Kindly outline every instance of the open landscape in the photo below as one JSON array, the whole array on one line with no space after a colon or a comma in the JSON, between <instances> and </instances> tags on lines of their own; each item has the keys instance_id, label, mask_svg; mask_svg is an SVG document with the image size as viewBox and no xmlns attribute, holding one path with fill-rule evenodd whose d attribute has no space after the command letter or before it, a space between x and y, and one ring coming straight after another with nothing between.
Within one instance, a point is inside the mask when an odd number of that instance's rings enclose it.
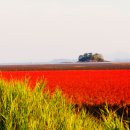
<instances>
[{"instance_id":1,"label":"open landscape","mask_svg":"<svg viewBox=\"0 0 130 130\"><path fill-rule=\"evenodd\" d=\"M129 129L130 107L130 71L129 67L130 63L78 63L74 64L57 64L29 65L16 65L0 66L0 74L1 78L0 83L0 92L1 96L0 101L0 121L2 130L7 129L40 129L38 130L47 129L66 129L70 130L91 129L99 129L103 130L112 129L116 130L117 129L122 130Z\"/></svg>"},{"instance_id":2,"label":"open landscape","mask_svg":"<svg viewBox=\"0 0 130 130\"><path fill-rule=\"evenodd\" d=\"M130 130L130 0L0 0L0 130Z\"/></svg>"}]
</instances>

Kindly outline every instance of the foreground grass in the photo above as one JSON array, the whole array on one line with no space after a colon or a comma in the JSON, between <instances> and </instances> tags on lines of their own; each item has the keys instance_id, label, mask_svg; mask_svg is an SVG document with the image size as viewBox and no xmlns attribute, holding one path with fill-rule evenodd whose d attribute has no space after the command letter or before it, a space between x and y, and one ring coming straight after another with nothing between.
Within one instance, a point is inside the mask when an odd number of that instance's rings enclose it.
<instances>
[{"instance_id":1,"label":"foreground grass","mask_svg":"<svg viewBox=\"0 0 130 130\"><path fill-rule=\"evenodd\" d=\"M106 112L102 111L102 115L100 116L103 118L98 119L94 117L88 113L83 109L78 113L75 112L75 110L74 105L67 103L66 99L62 95L61 91L57 90L52 96L49 92L49 91L43 94L42 91L46 84L44 83L38 82L35 88L32 92L29 88L25 87L28 85L24 82L18 82L10 81L12 82L7 82L3 80L0 80L0 130L127 130L129 129L127 123L120 118L113 112L111 112L106 109Z\"/></svg>"}]
</instances>

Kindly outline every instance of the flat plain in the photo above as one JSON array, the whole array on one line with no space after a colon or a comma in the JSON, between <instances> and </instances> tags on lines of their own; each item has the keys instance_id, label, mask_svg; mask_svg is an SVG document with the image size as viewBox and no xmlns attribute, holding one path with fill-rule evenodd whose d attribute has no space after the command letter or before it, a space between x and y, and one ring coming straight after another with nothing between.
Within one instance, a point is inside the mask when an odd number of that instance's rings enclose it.
<instances>
[{"instance_id":1,"label":"flat plain","mask_svg":"<svg viewBox=\"0 0 130 130\"><path fill-rule=\"evenodd\" d=\"M5 65L0 65L0 71L24 71L28 70L26 71L33 70L114 70L118 69L122 70L126 70L130 69L130 62L90 62L80 63L76 62L78 63L66 63L50 64L21 64L23 65L18 64L14 65L15 64Z\"/></svg>"}]
</instances>

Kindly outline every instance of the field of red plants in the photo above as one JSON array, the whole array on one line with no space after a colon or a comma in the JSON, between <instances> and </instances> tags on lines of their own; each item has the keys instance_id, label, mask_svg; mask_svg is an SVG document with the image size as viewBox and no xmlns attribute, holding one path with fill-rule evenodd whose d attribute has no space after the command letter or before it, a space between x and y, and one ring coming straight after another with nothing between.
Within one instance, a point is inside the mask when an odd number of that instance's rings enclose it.
<instances>
[{"instance_id":1,"label":"field of red plants","mask_svg":"<svg viewBox=\"0 0 130 130\"><path fill-rule=\"evenodd\" d=\"M113 105L118 104L118 105L123 103L129 105L130 105L130 70L52 70L49 70L45 71L6 71L0 72L1 74L1 78L7 80L24 80L25 78L29 79L30 87L33 89L37 80L38 81L40 79L44 79L48 82L47 83L46 89L48 89L52 92L53 92L58 88L62 90L64 95L69 99L72 98L73 103L86 103L90 105L97 104L102 104L107 102L109 104Z\"/></svg>"}]
</instances>

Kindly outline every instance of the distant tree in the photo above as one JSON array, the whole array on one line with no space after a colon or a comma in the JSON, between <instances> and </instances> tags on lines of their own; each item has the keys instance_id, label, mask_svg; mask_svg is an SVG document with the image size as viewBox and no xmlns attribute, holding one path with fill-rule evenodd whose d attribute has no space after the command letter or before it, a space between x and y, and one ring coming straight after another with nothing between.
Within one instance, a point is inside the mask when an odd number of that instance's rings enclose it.
<instances>
[{"instance_id":1,"label":"distant tree","mask_svg":"<svg viewBox=\"0 0 130 130\"><path fill-rule=\"evenodd\" d=\"M85 53L84 55L85 61L90 61L92 58L92 53Z\"/></svg>"},{"instance_id":2,"label":"distant tree","mask_svg":"<svg viewBox=\"0 0 130 130\"><path fill-rule=\"evenodd\" d=\"M80 62L85 62L85 58L84 55L80 55L78 59Z\"/></svg>"},{"instance_id":3,"label":"distant tree","mask_svg":"<svg viewBox=\"0 0 130 130\"><path fill-rule=\"evenodd\" d=\"M93 61L98 62L103 62L104 60L103 56L101 54L97 53L95 53L94 55L93 53L92 59Z\"/></svg>"},{"instance_id":4,"label":"distant tree","mask_svg":"<svg viewBox=\"0 0 130 130\"><path fill-rule=\"evenodd\" d=\"M79 56L78 60L80 61L78 62L89 62L92 58L92 53L84 53L84 54Z\"/></svg>"},{"instance_id":5,"label":"distant tree","mask_svg":"<svg viewBox=\"0 0 130 130\"><path fill-rule=\"evenodd\" d=\"M97 53L94 54L90 53L84 53L84 54L79 56L78 61L81 62L103 62L104 60L103 56L101 54Z\"/></svg>"}]
</instances>

